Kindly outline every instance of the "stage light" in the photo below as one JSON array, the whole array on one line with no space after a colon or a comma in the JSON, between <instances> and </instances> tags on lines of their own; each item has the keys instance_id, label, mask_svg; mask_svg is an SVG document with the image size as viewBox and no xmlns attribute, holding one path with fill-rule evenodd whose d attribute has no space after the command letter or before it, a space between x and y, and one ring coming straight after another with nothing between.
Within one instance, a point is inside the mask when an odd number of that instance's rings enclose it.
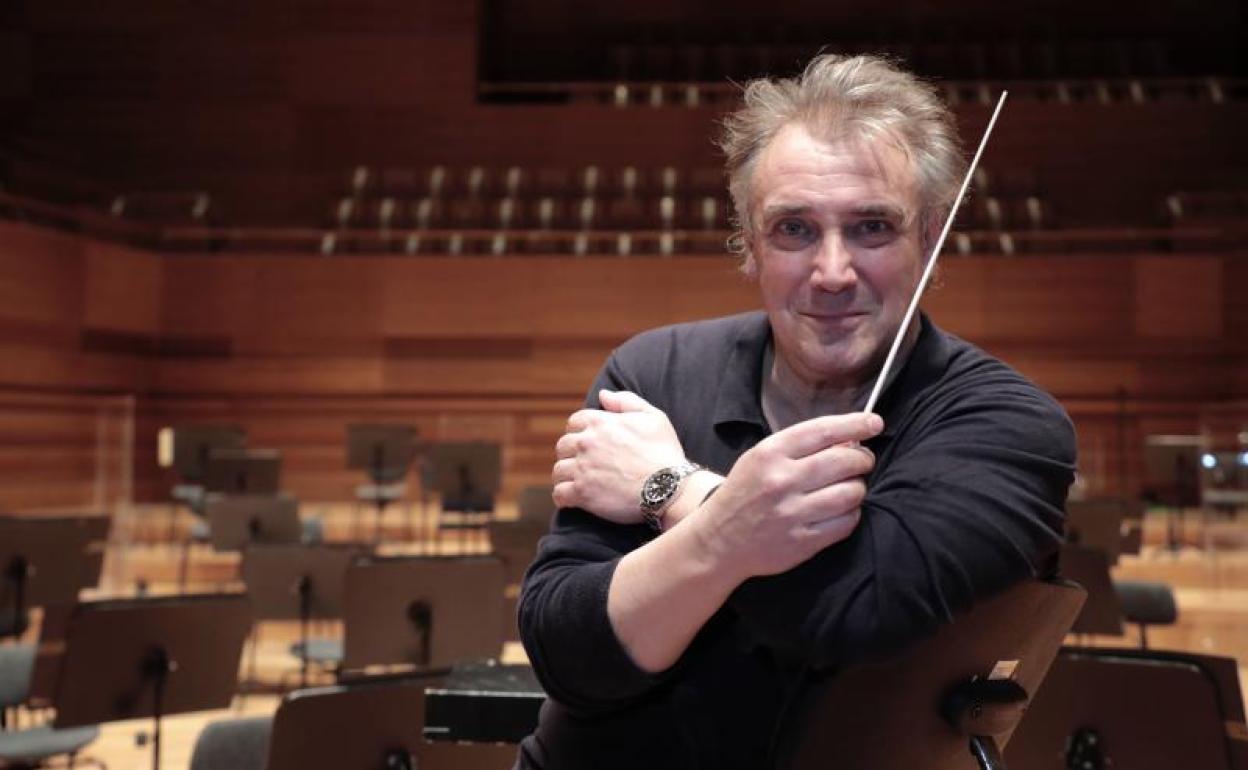
<instances>
[{"instance_id":1,"label":"stage light","mask_svg":"<svg viewBox=\"0 0 1248 770\"><path fill-rule=\"evenodd\" d=\"M1207 469L1214 469L1217 465L1217 459L1212 453L1204 453L1201 458L1202 466Z\"/></svg>"}]
</instances>

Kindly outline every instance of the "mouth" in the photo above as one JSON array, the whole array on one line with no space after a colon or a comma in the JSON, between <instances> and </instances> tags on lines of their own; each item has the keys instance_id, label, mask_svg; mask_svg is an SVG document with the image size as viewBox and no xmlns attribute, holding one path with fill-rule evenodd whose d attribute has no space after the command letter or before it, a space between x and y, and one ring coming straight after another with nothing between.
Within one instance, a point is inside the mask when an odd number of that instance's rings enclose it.
<instances>
[{"instance_id":1,"label":"mouth","mask_svg":"<svg viewBox=\"0 0 1248 770\"><path fill-rule=\"evenodd\" d=\"M843 311L835 312L813 311L802 311L799 315L817 322L830 324L841 323L849 323L868 316L868 313L859 311Z\"/></svg>"}]
</instances>

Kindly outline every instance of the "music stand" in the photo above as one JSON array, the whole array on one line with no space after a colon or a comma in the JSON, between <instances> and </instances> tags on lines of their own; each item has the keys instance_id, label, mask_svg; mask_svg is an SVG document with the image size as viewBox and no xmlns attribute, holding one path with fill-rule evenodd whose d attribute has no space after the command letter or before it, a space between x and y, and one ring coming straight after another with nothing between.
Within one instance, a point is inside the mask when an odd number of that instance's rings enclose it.
<instances>
[{"instance_id":1,"label":"music stand","mask_svg":"<svg viewBox=\"0 0 1248 770\"><path fill-rule=\"evenodd\" d=\"M298 513L298 502L291 496L283 494L271 495L227 495L219 493L208 493L205 499L205 513L209 524L211 544L216 551L240 551L252 544L287 544L300 543L302 536L302 526Z\"/></svg>"},{"instance_id":2,"label":"music stand","mask_svg":"<svg viewBox=\"0 0 1248 770\"><path fill-rule=\"evenodd\" d=\"M276 449L235 449L215 449L208 457L204 488L206 493L217 492L235 495L276 495L279 490L281 455Z\"/></svg>"},{"instance_id":3,"label":"music stand","mask_svg":"<svg viewBox=\"0 0 1248 770\"><path fill-rule=\"evenodd\" d=\"M1248 734L1236 663L1233 659L1184 653L1097 648L1064 648L1059 654L1005 753L1012 770L1048 770L1052 768L1134 768L1142 770L1167 770L1181 768L1240 770L1248 766Z\"/></svg>"},{"instance_id":4,"label":"music stand","mask_svg":"<svg viewBox=\"0 0 1248 770\"><path fill-rule=\"evenodd\" d=\"M460 513L460 520L452 523L439 521L439 528L460 529L480 529L485 525L480 514L490 515L494 510L495 500L501 486L502 464L501 446L496 442L468 441L464 442L440 442L431 445L428 452L428 464L429 486L440 494L442 512L453 511ZM467 541L461 541L462 547Z\"/></svg>"},{"instance_id":5,"label":"music stand","mask_svg":"<svg viewBox=\"0 0 1248 770\"><path fill-rule=\"evenodd\" d=\"M1105 554L1110 565L1116 564L1125 539L1123 531L1124 518L1126 513L1126 501L1117 499L1095 499L1093 500L1071 500L1067 502L1066 536L1067 542L1099 549Z\"/></svg>"},{"instance_id":6,"label":"music stand","mask_svg":"<svg viewBox=\"0 0 1248 770\"><path fill-rule=\"evenodd\" d=\"M504 641L502 623L504 576L502 561L491 557L417 557L383 558L374 557L358 560L346 573L344 669L359 669L374 665L407 665L422 668L444 668L459 660L498 657Z\"/></svg>"},{"instance_id":7,"label":"music stand","mask_svg":"<svg viewBox=\"0 0 1248 770\"><path fill-rule=\"evenodd\" d=\"M1081 585L1087 591L1087 598L1070 631L1076 634L1099 634L1119 636L1123 634L1123 610L1118 593L1114 587L1106 554L1097 548L1073 544L1064 544L1061 549L1060 562L1060 575Z\"/></svg>"},{"instance_id":8,"label":"music stand","mask_svg":"<svg viewBox=\"0 0 1248 770\"><path fill-rule=\"evenodd\" d=\"M980 603L890 661L838 670L808 684L795 703L792 720L782 726L777 767L787 770L809 770L836 767L867 769L922 768L926 770L965 770L968 748L981 768L1002 768L999 747L1005 745L1048 669L1083 600L1083 590L1071 583L1027 581Z\"/></svg>"},{"instance_id":9,"label":"music stand","mask_svg":"<svg viewBox=\"0 0 1248 770\"><path fill-rule=\"evenodd\" d=\"M161 718L171 714L227 707L234 696L243 641L251 624L250 608L245 595L184 596L88 602L77 605L69 622L66 652L56 688L54 726L61 729L150 716L153 720L153 769L160 770Z\"/></svg>"},{"instance_id":10,"label":"music stand","mask_svg":"<svg viewBox=\"0 0 1248 770\"><path fill-rule=\"evenodd\" d=\"M174 542L176 531L177 502L185 502L194 513L199 513L199 506L203 495L209 457L214 450L237 449L245 445L246 433L238 426L205 424L177 426L172 427L172 466L180 482L174 486L171 492L172 502L170 511L169 540Z\"/></svg>"},{"instance_id":11,"label":"music stand","mask_svg":"<svg viewBox=\"0 0 1248 770\"><path fill-rule=\"evenodd\" d=\"M1200 456L1202 452L1202 438L1196 435L1148 435L1145 441L1144 459L1145 463L1144 490L1145 499L1155 504L1166 506L1170 510L1167 519L1167 541L1171 550L1179 549L1182 530L1184 508L1200 506Z\"/></svg>"},{"instance_id":12,"label":"music stand","mask_svg":"<svg viewBox=\"0 0 1248 770\"><path fill-rule=\"evenodd\" d=\"M214 451L243 448L246 440L246 434L240 427L229 425L189 425L187 426L175 426L173 430L173 466L177 474L184 482L202 486L207 476L209 457Z\"/></svg>"},{"instance_id":13,"label":"music stand","mask_svg":"<svg viewBox=\"0 0 1248 770\"><path fill-rule=\"evenodd\" d=\"M349 546L253 545L244 552L242 570L245 586L257 620L298 620L300 625L299 651L301 686L306 684L309 662L309 624L314 619L337 619L343 616L345 577L351 564L360 554L358 548Z\"/></svg>"},{"instance_id":14,"label":"music stand","mask_svg":"<svg viewBox=\"0 0 1248 770\"><path fill-rule=\"evenodd\" d=\"M12 612L14 634L19 636L24 629L27 610L31 607L75 603L80 590L98 583L103 554L88 552L100 527L92 521L100 517L58 517L0 516L0 608Z\"/></svg>"},{"instance_id":15,"label":"music stand","mask_svg":"<svg viewBox=\"0 0 1248 770\"><path fill-rule=\"evenodd\" d=\"M506 770L515 762L515 746L428 743L422 736L426 708L424 690L430 678L410 675L403 677L378 677L334 686L301 690L288 694L278 706L270 735L266 770L305 770L309 768L333 768L337 770L412 770L417 767L469 767L487 770Z\"/></svg>"},{"instance_id":16,"label":"music stand","mask_svg":"<svg viewBox=\"0 0 1248 770\"><path fill-rule=\"evenodd\" d=\"M1238 508L1248 505L1248 451L1232 451L1205 452L1201 456L1201 499L1204 506L1211 508L1224 510L1232 513Z\"/></svg>"},{"instance_id":17,"label":"music stand","mask_svg":"<svg viewBox=\"0 0 1248 770\"><path fill-rule=\"evenodd\" d=\"M372 484L356 488L357 497L372 501L376 508L376 538L380 539L383 514L386 504L402 497L404 479L416 454L417 429L413 426L404 424L388 424L356 423L347 425L347 468L365 470Z\"/></svg>"}]
</instances>

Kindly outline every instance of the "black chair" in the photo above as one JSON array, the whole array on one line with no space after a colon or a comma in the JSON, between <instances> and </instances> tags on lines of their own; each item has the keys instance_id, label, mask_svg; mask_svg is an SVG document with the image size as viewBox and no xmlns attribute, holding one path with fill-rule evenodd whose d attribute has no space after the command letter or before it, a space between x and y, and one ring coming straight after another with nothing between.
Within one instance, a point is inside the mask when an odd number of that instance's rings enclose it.
<instances>
[{"instance_id":1,"label":"black chair","mask_svg":"<svg viewBox=\"0 0 1248 770\"><path fill-rule=\"evenodd\" d=\"M190 770L265 770L273 719L268 716L247 718L219 721L208 724L201 732L194 745L190 762Z\"/></svg>"},{"instance_id":2,"label":"black chair","mask_svg":"<svg viewBox=\"0 0 1248 770\"><path fill-rule=\"evenodd\" d=\"M1177 620L1177 606L1173 592L1169 585L1163 583L1148 581L1115 581L1114 587L1119 599L1125 620L1138 625L1140 649L1148 649L1147 629L1148 625L1173 625Z\"/></svg>"},{"instance_id":3,"label":"black chair","mask_svg":"<svg viewBox=\"0 0 1248 770\"><path fill-rule=\"evenodd\" d=\"M810 770L834 767L861 770L950 770L968 768L1003 768L1000 753L1035 693L1084 601L1084 590L1073 583L1028 581L982 602L897 657L886 662L858 666L826 676L815 674L797 699L792 718L781 730L776 766L785 770Z\"/></svg>"}]
</instances>

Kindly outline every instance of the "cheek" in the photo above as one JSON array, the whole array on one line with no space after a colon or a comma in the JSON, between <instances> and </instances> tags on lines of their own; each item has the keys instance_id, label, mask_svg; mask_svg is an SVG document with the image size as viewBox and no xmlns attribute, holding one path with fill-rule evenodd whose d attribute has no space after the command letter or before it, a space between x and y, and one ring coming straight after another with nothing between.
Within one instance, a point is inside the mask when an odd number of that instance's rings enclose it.
<instances>
[{"instance_id":1,"label":"cheek","mask_svg":"<svg viewBox=\"0 0 1248 770\"><path fill-rule=\"evenodd\" d=\"M808 271L804 270L801 261L768 254L758 266L757 279L765 306L771 309L783 307L789 303L794 295L801 291L808 277Z\"/></svg>"}]
</instances>

